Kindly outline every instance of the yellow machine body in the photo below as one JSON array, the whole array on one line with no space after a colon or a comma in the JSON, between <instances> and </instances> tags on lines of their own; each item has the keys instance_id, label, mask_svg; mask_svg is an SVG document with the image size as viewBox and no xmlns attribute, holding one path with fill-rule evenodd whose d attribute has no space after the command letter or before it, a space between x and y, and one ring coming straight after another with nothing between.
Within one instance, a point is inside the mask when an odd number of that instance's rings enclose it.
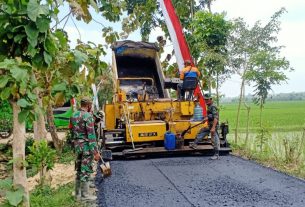
<instances>
[{"instance_id":1,"label":"yellow machine body","mask_svg":"<svg viewBox=\"0 0 305 207\"><path fill-rule=\"evenodd\" d=\"M184 140L194 140L201 127L207 127L207 123L200 124L200 121L193 121L194 111L196 104L193 100L185 101L178 101L170 97L170 90L165 87L165 79L158 55L158 48L152 44L146 43L139 43L128 41L118 43L112 47L113 51L113 62L112 66L114 81L114 94L112 102L104 105L105 117L105 128L106 136L110 136L108 143L119 143L117 140L124 144L145 143L159 142L164 140L164 134L169 131L177 135L182 133L190 127L193 127L184 134ZM121 135L111 135L118 131L122 132Z\"/></svg>"},{"instance_id":2,"label":"yellow machine body","mask_svg":"<svg viewBox=\"0 0 305 207\"><path fill-rule=\"evenodd\" d=\"M120 102L112 104L105 104L106 122L106 130L110 130L115 129L116 120L121 118L124 119L124 111L129 114L132 131L134 142L159 141L164 139L164 134L166 131L170 131L176 134L181 134L185 130L191 126L191 127L200 123L199 121L192 121L191 118L193 117L194 109L194 102L189 101L181 102L174 102L169 100L165 101L163 100L160 102L157 101L153 102L134 102L130 103L126 102ZM199 131L202 127L207 127L207 123L203 123L191 129L185 134L184 139L194 139ZM131 142L130 134L127 126L126 129L127 142ZM138 136L142 133L152 133L148 136Z\"/></svg>"}]
</instances>

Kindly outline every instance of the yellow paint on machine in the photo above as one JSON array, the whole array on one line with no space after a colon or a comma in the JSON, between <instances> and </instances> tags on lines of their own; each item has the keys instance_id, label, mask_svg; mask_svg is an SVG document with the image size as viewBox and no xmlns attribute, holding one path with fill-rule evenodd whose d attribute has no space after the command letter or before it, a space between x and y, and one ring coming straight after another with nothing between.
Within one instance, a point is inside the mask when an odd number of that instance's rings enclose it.
<instances>
[{"instance_id":1,"label":"yellow paint on machine","mask_svg":"<svg viewBox=\"0 0 305 207\"><path fill-rule=\"evenodd\" d=\"M106 115L106 119L105 126L106 124L106 129L115 129L115 124L116 120L114 119L116 119L115 106L114 104L106 104L104 110Z\"/></svg>"},{"instance_id":2,"label":"yellow paint on machine","mask_svg":"<svg viewBox=\"0 0 305 207\"><path fill-rule=\"evenodd\" d=\"M130 124L132 132L133 140L135 142L140 142L159 141L164 140L164 135L166 132L166 123L163 121L146 121L144 122L134 122ZM126 139L127 143L132 141L128 127L126 129Z\"/></svg>"}]
</instances>

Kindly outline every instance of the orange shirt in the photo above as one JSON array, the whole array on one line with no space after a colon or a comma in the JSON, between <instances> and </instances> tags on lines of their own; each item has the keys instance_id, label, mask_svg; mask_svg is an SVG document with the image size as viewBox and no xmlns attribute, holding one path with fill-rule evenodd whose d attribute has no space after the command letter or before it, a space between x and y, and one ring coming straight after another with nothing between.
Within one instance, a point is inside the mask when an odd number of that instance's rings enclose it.
<instances>
[{"instance_id":1,"label":"orange shirt","mask_svg":"<svg viewBox=\"0 0 305 207\"><path fill-rule=\"evenodd\" d=\"M181 72L180 73L180 79L183 80L185 75L185 73L190 72L195 72L197 73L197 77L201 76L200 75L200 73L197 67L188 66L184 68L183 68Z\"/></svg>"}]
</instances>

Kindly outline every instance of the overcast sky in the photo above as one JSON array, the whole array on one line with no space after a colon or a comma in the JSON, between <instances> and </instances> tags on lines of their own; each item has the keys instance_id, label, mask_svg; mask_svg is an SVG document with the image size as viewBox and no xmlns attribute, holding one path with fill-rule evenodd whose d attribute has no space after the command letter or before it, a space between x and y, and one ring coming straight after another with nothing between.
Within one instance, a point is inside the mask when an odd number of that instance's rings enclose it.
<instances>
[{"instance_id":1,"label":"overcast sky","mask_svg":"<svg viewBox=\"0 0 305 207\"><path fill-rule=\"evenodd\" d=\"M227 19L242 17L251 26L255 21L260 20L263 24L269 21L271 16L282 7L286 7L287 13L284 13L280 19L282 23L281 25L282 29L279 34L279 45L284 45L285 47L282 51L282 55L286 57L295 71L286 75L289 77L288 83L280 86L273 87L274 93L289 92L300 92L305 91L305 20L305 0L216 0L212 6L212 12L221 12L225 11L227 15ZM89 25L75 20L81 35L80 37L71 19L67 23L65 29L68 32L72 47L75 45L76 39L81 38L82 42L91 41L97 43L105 44L102 35L102 26L92 21ZM239 88L241 80L237 77L232 77L230 80L226 81L220 91L227 97L239 96L238 95ZM95 19L101 22L106 26L113 26L118 30L120 27L120 23L116 24L111 24L107 22L98 15L94 15L94 19ZM151 33L150 41L155 41L157 36L162 34L159 28ZM132 33L128 39L139 41L141 40L139 32ZM111 62L110 52L104 60L108 62ZM246 93L252 93L251 87L247 87ZM68 10L64 9L61 13L62 16L66 14ZM172 49L169 42L168 50Z\"/></svg>"},{"instance_id":2,"label":"overcast sky","mask_svg":"<svg viewBox=\"0 0 305 207\"><path fill-rule=\"evenodd\" d=\"M216 0L212 7L213 12L219 12L226 11L228 18L233 18L240 17L244 18L249 25L253 25L254 21L260 20L264 23L268 22L271 16L282 7L286 7L287 13L284 13L280 19L282 23L281 25L282 29L279 34L279 45L285 46L282 51L282 55L286 57L290 62L291 66L295 69L295 71L286 75L289 77L288 83L278 86L273 87L274 93L289 92L301 92L305 91L305 16L305 0L221 0ZM231 78L233 79L227 81L222 88L222 92L227 96L236 96L236 92L239 86L240 80L236 77ZM248 87L246 93L250 93L253 91Z\"/></svg>"}]
</instances>

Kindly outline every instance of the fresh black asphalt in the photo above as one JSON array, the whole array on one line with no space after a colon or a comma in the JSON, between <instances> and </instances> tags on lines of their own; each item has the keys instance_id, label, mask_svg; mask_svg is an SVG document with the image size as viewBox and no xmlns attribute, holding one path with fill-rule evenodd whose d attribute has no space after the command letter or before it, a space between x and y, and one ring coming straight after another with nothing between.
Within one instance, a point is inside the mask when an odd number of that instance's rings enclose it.
<instances>
[{"instance_id":1,"label":"fresh black asphalt","mask_svg":"<svg viewBox=\"0 0 305 207\"><path fill-rule=\"evenodd\" d=\"M305 182L287 175L262 166L250 161L244 160L234 156L222 156L220 160L213 161L204 156L173 157L140 159L112 161L111 166L113 174L110 178L103 179L98 175L96 181L98 192L98 206L103 207L164 207L191 207L195 206L210 207L230 206L239 207L266 207L285 206L305 207Z\"/></svg>"}]
</instances>

